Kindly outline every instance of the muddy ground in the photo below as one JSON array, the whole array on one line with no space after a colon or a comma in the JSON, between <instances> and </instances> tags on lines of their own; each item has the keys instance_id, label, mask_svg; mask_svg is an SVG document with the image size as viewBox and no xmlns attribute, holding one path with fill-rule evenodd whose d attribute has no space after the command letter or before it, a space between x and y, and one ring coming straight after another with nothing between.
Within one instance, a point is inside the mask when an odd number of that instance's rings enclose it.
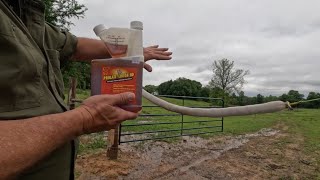
<instances>
[{"instance_id":1,"label":"muddy ground","mask_svg":"<svg viewBox=\"0 0 320 180\"><path fill-rule=\"evenodd\" d=\"M190 179L195 180L218 179L315 179L319 178L320 168L315 157L320 157L306 153L302 148L304 141L303 137L286 133L287 128L283 125L279 125L270 129L262 129L255 133L237 136L219 136L208 139L204 139L195 137L185 137L180 141L175 143L157 142L151 142L121 145L121 151L118 161L107 160L105 150L93 153L82 155L78 158L76 167L79 180L92 179L156 179L160 180L165 179Z\"/></svg>"}]
</instances>

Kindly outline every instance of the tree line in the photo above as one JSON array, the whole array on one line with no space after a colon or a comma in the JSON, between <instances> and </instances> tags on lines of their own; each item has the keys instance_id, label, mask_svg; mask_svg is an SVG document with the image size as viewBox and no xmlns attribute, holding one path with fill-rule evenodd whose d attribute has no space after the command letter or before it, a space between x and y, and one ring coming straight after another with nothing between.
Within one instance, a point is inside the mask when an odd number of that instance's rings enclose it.
<instances>
[{"instance_id":1,"label":"tree line","mask_svg":"<svg viewBox=\"0 0 320 180\"><path fill-rule=\"evenodd\" d=\"M297 90L291 90L279 96L269 95L270 96L265 96L258 94L255 96L247 96L244 91L240 91L239 94L234 92L229 94L224 92L221 88L217 87L213 87L209 85L203 86L200 82L181 77L175 80L170 80L162 83L158 86L152 85L147 85L143 88L150 93L157 95L163 95L186 96L203 97L220 98L224 98L227 106L239 106L257 104L280 100L281 101L298 102L298 101L315 99L320 98L320 92L309 92L306 97ZM298 105L299 107L308 108L320 108L320 101L315 101Z\"/></svg>"}]
</instances>

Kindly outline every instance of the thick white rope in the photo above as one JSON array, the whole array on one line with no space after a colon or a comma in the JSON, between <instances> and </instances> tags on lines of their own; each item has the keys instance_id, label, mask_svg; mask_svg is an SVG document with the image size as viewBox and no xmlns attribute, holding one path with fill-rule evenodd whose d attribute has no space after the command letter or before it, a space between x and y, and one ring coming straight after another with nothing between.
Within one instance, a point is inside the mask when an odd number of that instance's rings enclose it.
<instances>
[{"instance_id":1,"label":"thick white rope","mask_svg":"<svg viewBox=\"0 0 320 180\"><path fill-rule=\"evenodd\" d=\"M204 117L217 117L238 116L255 114L268 113L277 112L286 109L288 104L284 102L280 101L275 101L262 104L252 105L234 107L222 108L192 108L180 106L167 102L159 98L152 95L146 91L142 89L142 95L147 99L153 103L157 105L162 107L167 110L185 115Z\"/></svg>"}]
</instances>

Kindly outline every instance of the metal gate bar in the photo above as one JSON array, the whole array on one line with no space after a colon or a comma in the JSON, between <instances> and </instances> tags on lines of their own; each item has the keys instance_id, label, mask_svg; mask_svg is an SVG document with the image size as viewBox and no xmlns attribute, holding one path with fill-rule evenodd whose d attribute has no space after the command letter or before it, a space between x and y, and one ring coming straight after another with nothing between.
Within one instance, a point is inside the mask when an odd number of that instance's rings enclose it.
<instances>
[{"instance_id":1,"label":"metal gate bar","mask_svg":"<svg viewBox=\"0 0 320 180\"><path fill-rule=\"evenodd\" d=\"M119 137L119 144L133 142L145 141L150 140L157 140L161 139L174 138L184 136L189 136L205 134L213 133L218 132L223 132L223 117L216 119L218 118L207 120L202 119L192 120L187 120L184 115L174 113L170 114L166 113L164 114L143 114L139 115L139 118L144 118L148 117L152 118L169 117L175 118L173 117L181 116L181 120L174 120L177 122L154 122L139 124L132 124L128 123L124 124L121 124L120 128ZM223 99L219 98L192 97L184 96L173 96L161 95L160 97L173 98L182 100L182 104L184 107L186 99L190 99L194 100L199 99L206 100L210 102L220 102L221 106L187 106L185 107L198 108L219 108L224 107L224 103ZM165 129L145 131L135 132L124 132L124 129L132 127L157 127L159 126L168 125ZM155 137L137 138L126 140L122 137L128 136L147 135L158 135L158 133L173 133L176 132L180 132L179 134L173 135L167 135L159 137ZM143 106L143 108L162 108L155 105L146 105L148 106ZM213 122L220 123L216 125L201 125L199 124L206 123L211 123ZM181 124L180 128L170 129L170 125L177 125ZM190 132L185 131L201 130L205 129L210 129L210 131ZM191 127L185 127L186 125L191 126L189 125L195 124ZM154 119L151 121L157 121L160 119ZM148 119L139 119L142 120L150 120ZM198 123L199 125L195 125Z\"/></svg>"}]
</instances>

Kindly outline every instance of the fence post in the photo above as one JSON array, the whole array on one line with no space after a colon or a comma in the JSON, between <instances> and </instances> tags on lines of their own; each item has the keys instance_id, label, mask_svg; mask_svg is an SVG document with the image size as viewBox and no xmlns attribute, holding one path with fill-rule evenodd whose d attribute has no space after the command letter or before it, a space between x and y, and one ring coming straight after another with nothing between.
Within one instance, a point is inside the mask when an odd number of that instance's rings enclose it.
<instances>
[{"instance_id":1,"label":"fence post","mask_svg":"<svg viewBox=\"0 0 320 180\"><path fill-rule=\"evenodd\" d=\"M181 114L182 118L181 116L181 134L179 135L183 136L184 120L184 116L185 115ZM184 96L182 100L183 100L182 104L183 102L182 106L184 106L185 103L184 102Z\"/></svg>"},{"instance_id":2,"label":"fence post","mask_svg":"<svg viewBox=\"0 0 320 180\"><path fill-rule=\"evenodd\" d=\"M73 77L69 79L69 86L68 99L67 105L69 106L70 110L74 109L75 108L75 104L74 99L76 99L76 93L77 79Z\"/></svg>"},{"instance_id":3,"label":"fence post","mask_svg":"<svg viewBox=\"0 0 320 180\"><path fill-rule=\"evenodd\" d=\"M222 117L221 120L221 126L222 124L221 132L225 131L224 130L224 117ZM223 98L222 100L222 108L226 107L225 106L225 102Z\"/></svg>"},{"instance_id":4,"label":"fence post","mask_svg":"<svg viewBox=\"0 0 320 180\"><path fill-rule=\"evenodd\" d=\"M118 155L118 151L119 149L118 145L119 137L119 125L117 125L115 129L112 129L108 131L107 146L107 158L113 160L117 159Z\"/></svg>"}]
</instances>

